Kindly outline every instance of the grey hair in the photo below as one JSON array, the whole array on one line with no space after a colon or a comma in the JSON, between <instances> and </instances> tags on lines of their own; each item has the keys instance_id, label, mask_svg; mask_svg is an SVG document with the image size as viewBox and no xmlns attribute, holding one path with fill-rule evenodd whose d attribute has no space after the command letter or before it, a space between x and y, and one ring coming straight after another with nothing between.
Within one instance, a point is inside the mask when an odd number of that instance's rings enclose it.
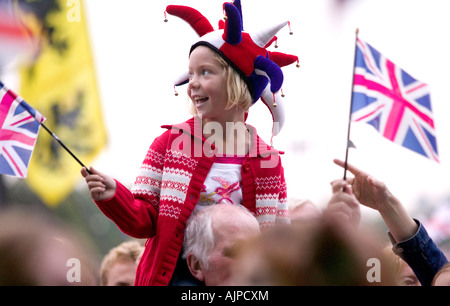
<instances>
[{"instance_id":1,"label":"grey hair","mask_svg":"<svg viewBox=\"0 0 450 306\"><path fill-rule=\"evenodd\" d=\"M253 218L255 217L245 206L238 204L231 205L229 204L216 204L201 209L196 213L191 215L187 222L184 238L184 244L183 258L186 259L189 253L193 254L205 268L208 268L210 255L215 245L215 238L212 226L212 217L217 210L218 206L228 205L229 206L233 206L241 210Z\"/></svg>"}]
</instances>

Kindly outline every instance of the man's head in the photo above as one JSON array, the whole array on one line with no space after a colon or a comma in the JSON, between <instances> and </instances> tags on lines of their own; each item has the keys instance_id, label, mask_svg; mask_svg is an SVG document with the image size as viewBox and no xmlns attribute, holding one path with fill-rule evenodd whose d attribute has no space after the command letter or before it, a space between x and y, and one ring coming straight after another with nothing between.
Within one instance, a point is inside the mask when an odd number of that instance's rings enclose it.
<instances>
[{"instance_id":1,"label":"man's head","mask_svg":"<svg viewBox=\"0 0 450 306\"><path fill-rule=\"evenodd\" d=\"M107 253L103 259L100 271L101 281L101 285L106 286L133 286L134 284L137 265L144 248L138 241L133 240L124 242L113 248Z\"/></svg>"},{"instance_id":2,"label":"man's head","mask_svg":"<svg viewBox=\"0 0 450 306\"><path fill-rule=\"evenodd\" d=\"M259 234L260 230L258 222L252 214L242 206L238 205L221 204L217 204L205 208L199 211L188 220L184 241L184 257L193 276L204 283L208 286L220 285L224 285L230 275L231 264L233 263L237 245L246 239Z\"/></svg>"}]
</instances>

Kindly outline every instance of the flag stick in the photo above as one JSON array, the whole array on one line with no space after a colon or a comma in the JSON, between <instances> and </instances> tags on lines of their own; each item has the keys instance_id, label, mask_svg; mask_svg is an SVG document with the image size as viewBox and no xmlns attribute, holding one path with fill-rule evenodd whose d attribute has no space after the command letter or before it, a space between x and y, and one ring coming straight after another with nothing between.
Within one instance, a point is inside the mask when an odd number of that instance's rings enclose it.
<instances>
[{"instance_id":1,"label":"flag stick","mask_svg":"<svg viewBox=\"0 0 450 306\"><path fill-rule=\"evenodd\" d=\"M354 58L353 73L351 87L351 99L349 115L348 122L348 128L347 137L346 150L344 166L344 174L343 179L346 180L347 169L348 165L348 155L350 143L350 137L351 119L353 103L353 89L355 72L356 60L356 53L357 49L356 44L357 46L357 40L359 29L357 28L355 32L355 41Z\"/></svg>"},{"instance_id":2,"label":"flag stick","mask_svg":"<svg viewBox=\"0 0 450 306\"><path fill-rule=\"evenodd\" d=\"M37 120L35 116L28 107L26 107L26 102L20 97L13 93L15 99L18 99L19 104L23 101L25 104L22 104L23 108L33 117L34 117L36 121L38 121L41 126L62 146L81 166L86 168L87 172L90 174L92 174L88 167L85 166L74 154L59 138L59 137L54 134L44 123ZM5 88L9 91L0 80L0 88Z\"/></svg>"},{"instance_id":3,"label":"flag stick","mask_svg":"<svg viewBox=\"0 0 450 306\"><path fill-rule=\"evenodd\" d=\"M85 166L74 154L60 139L60 138L51 131L44 123L40 122L40 124L52 137L53 138L69 153L81 166L86 168L86 169L89 174L92 174L88 167Z\"/></svg>"},{"instance_id":4,"label":"flag stick","mask_svg":"<svg viewBox=\"0 0 450 306\"><path fill-rule=\"evenodd\" d=\"M66 150L81 166L86 168L87 172L90 174L92 174L88 167L85 166L75 155L59 138L59 137L52 132L43 122L40 122L38 121L43 128ZM34 117L34 116L29 109L25 107L26 111L32 116Z\"/></svg>"}]
</instances>

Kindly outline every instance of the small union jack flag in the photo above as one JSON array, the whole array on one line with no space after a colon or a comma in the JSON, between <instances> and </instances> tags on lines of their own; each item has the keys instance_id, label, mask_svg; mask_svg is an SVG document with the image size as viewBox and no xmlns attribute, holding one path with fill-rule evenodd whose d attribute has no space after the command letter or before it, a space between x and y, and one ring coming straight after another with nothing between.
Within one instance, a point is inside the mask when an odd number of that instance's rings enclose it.
<instances>
[{"instance_id":1,"label":"small union jack flag","mask_svg":"<svg viewBox=\"0 0 450 306\"><path fill-rule=\"evenodd\" d=\"M374 126L376 130L386 138L439 163L435 128L432 113L429 86L414 78L392 62L367 43L357 37L356 46L352 106L352 121L365 122Z\"/></svg>"},{"instance_id":2,"label":"small union jack flag","mask_svg":"<svg viewBox=\"0 0 450 306\"><path fill-rule=\"evenodd\" d=\"M45 119L41 114L30 106L20 97L6 87L0 81L0 174L3 174L25 178L27 176L28 166L35 144L40 127L40 125Z\"/></svg>"}]
</instances>

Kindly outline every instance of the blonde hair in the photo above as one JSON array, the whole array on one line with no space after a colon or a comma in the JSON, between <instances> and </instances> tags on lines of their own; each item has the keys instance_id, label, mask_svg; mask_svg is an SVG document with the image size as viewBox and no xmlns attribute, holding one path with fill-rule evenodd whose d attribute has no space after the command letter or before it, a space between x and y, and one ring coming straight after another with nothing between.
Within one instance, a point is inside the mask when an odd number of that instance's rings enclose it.
<instances>
[{"instance_id":1,"label":"blonde hair","mask_svg":"<svg viewBox=\"0 0 450 306\"><path fill-rule=\"evenodd\" d=\"M228 102L225 109L230 109L234 107L239 107L243 109L247 112L252 104L253 100L251 96L250 91L245 81L235 69L228 64L224 58L215 51L211 50L213 55L219 62L223 69L227 77L227 92ZM193 103L190 103L190 112L195 115L197 112L195 107Z\"/></svg>"},{"instance_id":2,"label":"blonde hair","mask_svg":"<svg viewBox=\"0 0 450 306\"><path fill-rule=\"evenodd\" d=\"M140 241L132 240L124 242L113 248L106 254L102 261L100 271L100 277L101 285L107 284L108 274L111 267L117 262L129 261L137 264L145 248L138 242Z\"/></svg>"},{"instance_id":3,"label":"blonde hair","mask_svg":"<svg viewBox=\"0 0 450 306\"><path fill-rule=\"evenodd\" d=\"M445 273L449 273L450 271L450 262L448 263L447 263L440 268L433 278L432 281L431 285L434 286L435 286L437 280L440 275Z\"/></svg>"}]
</instances>

